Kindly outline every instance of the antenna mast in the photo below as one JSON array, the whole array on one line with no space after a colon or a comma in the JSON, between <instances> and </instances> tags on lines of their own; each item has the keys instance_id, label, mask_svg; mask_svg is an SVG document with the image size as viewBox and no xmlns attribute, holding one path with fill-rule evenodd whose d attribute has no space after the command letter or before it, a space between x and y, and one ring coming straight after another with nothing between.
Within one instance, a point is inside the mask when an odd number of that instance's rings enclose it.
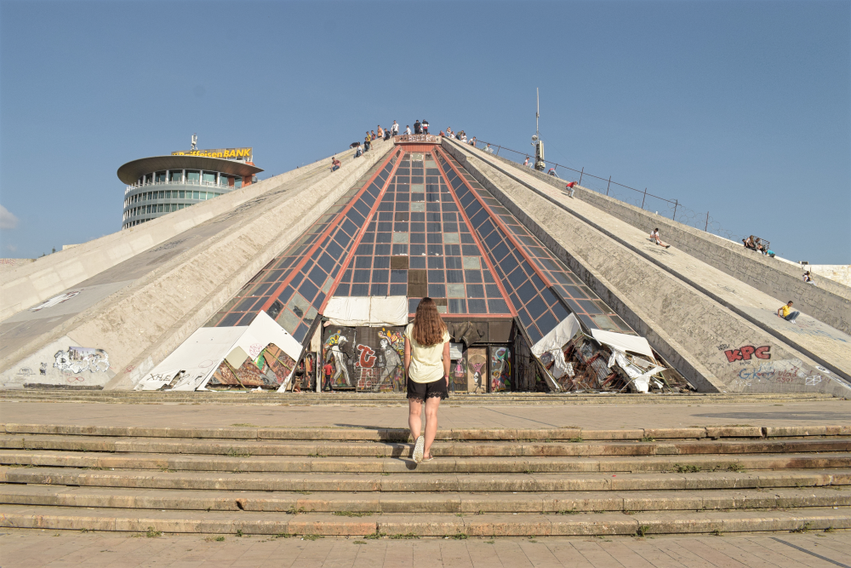
<instances>
[{"instance_id":1,"label":"antenna mast","mask_svg":"<svg viewBox=\"0 0 851 568\"><path fill-rule=\"evenodd\" d=\"M544 156L544 146L543 141L540 140L539 127L540 106L539 97L539 89L536 87L536 97L537 101L536 116L536 133L532 138L532 144L535 148L535 161L534 166L536 170L544 171L545 167Z\"/></svg>"}]
</instances>

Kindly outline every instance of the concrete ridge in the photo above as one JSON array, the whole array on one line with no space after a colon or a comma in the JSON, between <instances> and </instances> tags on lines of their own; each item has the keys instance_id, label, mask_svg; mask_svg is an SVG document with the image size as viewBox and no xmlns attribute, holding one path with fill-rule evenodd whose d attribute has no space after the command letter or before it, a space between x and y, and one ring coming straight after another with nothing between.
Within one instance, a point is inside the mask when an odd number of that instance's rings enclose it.
<instances>
[{"instance_id":1,"label":"concrete ridge","mask_svg":"<svg viewBox=\"0 0 851 568\"><path fill-rule=\"evenodd\" d=\"M436 440L497 440L520 441L527 440L596 441L619 440L729 438L766 438L820 436L851 436L851 425L811 425L807 426L716 426L677 428L650 428L607 430L599 430L576 428L462 428L437 430ZM360 428L343 426L310 428L272 427L184 428L156 427L96 426L0 423L0 431L10 435L19 434L54 434L88 436L113 436L147 438L198 438L247 440L331 440L402 442L410 440L410 431L406 428Z\"/></svg>"},{"instance_id":2,"label":"concrete ridge","mask_svg":"<svg viewBox=\"0 0 851 568\"><path fill-rule=\"evenodd\" d=\"M17 505L6 505L0 526L7 527L51 529L182 533L353 536L377 537L388 535L431 536L499 536L646 535L650 534L819 530L851 528L849 509L815 508L798 511L736 511L732 513L710 511L695 513L684 518L679 512L643 512L627 515L620 513L578 513L574 515L550 515L530 513L473 515L467 517L452 515L429 515L425 517L400 514L382 514L376 517L341 518L332 514L310 513L283 516L242 510L236 517L232 511L193 512L147 511L143 513L135 509L98 509L71 512L59 507L32 507Z\"/></svg>"}]
</instances>

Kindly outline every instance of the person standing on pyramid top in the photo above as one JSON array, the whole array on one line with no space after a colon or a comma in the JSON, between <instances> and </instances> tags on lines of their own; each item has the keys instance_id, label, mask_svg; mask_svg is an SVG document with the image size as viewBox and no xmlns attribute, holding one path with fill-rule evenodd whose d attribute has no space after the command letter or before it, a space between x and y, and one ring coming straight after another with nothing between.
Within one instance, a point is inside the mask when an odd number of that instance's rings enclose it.
<instances>
[{"instance_id":1,"label":"person standing on pyramid top","mask_svg":"<svg viewBox=\"0 0 851 568\"><path fill-rule=\"evenodd\" d=\"M437 413L441 400L448 398L448 391L450 360L449 343L450 338L446 325L438 312L434 301L426 296L418 304L414 321L405 328L404 366L407 378L407 396L409 403L409 425L412 438L416 442L411 455L415 462L430 461L433 457L431 451L438 427ZM422 427L422 408L425 403L425 431L423 435Z\"/></svg>"},{"instance_id":2,"label":"person standing on pyramid top","mask_svg":"<svg viewBox=\"0 0 851 568\"><path fill-rule=\"evenodd\" d=\"M399 130L399 126L395 120L394 120L390 130L391 130L391 135L394 136L398 135Z\"/></svg>"}]
</instances>

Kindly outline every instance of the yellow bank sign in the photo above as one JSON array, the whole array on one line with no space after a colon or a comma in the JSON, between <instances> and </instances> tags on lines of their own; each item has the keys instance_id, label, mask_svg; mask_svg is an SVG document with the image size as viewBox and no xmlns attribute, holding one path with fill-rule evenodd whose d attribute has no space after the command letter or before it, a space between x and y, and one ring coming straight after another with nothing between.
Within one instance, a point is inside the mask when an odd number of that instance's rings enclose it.
<instances>
[{"instance_id":1,"label":"yellow bank sign","mask_svg":"<svg viewBox=\"0 0 851 568\"><path fill-rule=\"evenodd\" d=\"M179 151L172 152L171 155L180 156L188 155L218 158L229 159L241 159L250 160L252 155L252 148L248 147L249 148L237 148L215 149L201 150Z\"/></svg>"}]
</instances>

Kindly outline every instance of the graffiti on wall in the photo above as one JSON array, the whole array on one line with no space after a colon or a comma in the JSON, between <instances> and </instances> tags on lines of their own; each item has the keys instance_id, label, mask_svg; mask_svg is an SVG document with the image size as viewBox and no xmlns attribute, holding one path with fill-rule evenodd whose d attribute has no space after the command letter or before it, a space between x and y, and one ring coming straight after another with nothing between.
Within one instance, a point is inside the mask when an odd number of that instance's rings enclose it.
<instances>
[{"instance_id":1,"label":"graffiti on wall","mask_svg":"<svg viewBox=\"0 0 851 568\"><path fill-rule=\"evenodd\" d=\"M753 357L760 359L767 360L771 358L770 351L771 347L766 345L766 346L755 347L751 345L746 345L736 349L729 349L724 352L727 359L730 363L738 361L749 361Z\"/></svg>"},{"instance_id":2,"label":"graffiti on wall","mask_svg":"<svg viewBox=\"0 0 851 568\"><path fill-rule=\"evenodd\" d=\"M469 348L467 351L467 378L468 376L467 389L469 393L483 393L487 392L487 355L486 348Z\"/></svg>"},{"instance_id":3,"label":"graffiti on wall","mask_svg":"<svg viewBox=\"0 0 851 568\"><path fill-rule=\"evenodd\" d=\"M785 384L798 384L813 387L820 384L828 373L824 373L808 369L800 359L789 359L763 362L753 362L749 364L742 364L735 378L743 388L752 388L764 383Z\"/></svg>"},{"instance_id":4,"label":"graffiti on wall","mask_svg":"<svg viewBox=\"0 0 851 568\"><path fill-rule=\"evenodd\" d=\"M491 392L503 392L511 390L511 351L506 347L490 346L490 364Z\"/></svg>"},{"instance_id":5,"label":"graffiti on wall","mask_svg":"<svg viewBox=\"0 0 851 568\"><path fill-rule=\"evenodd\" d=\"M403 328L397 327L373 328L369 327L347 328L339 327L327 336L323 344L323 361L331 367L330 387L334 389L347 389L354 388L359 391L402 392L406 386L403 365L404 343Z\"/></svg>"},{"instance_id":6,"label":"graffiti on wall","mask_svg":"<svg viewBox=\"0 0 851 568\"><path fill-rule=\"evenodd\" d=\"M68 350L60 350L55 353L53 367L64 373L77 374L85 372L93 373L106 372L109 368L109 358L107 352L101 349L79 347L69 346ZM40 374L45 375L47 367L43 366Z\"/></svg>"},{"instance_id":7,"label":"graffiti on wall","mask_svg":"<svg viewBox=\"0 0 851 568\"><path fill-rule=\"evenodd\" d=\"M458 392L466 392L468 389L467 364L466 355L462 354L461 358L452 361L450 366L451 384L451 390Z\"/></svg>"},{"instance_id":8,"label":"graffiti on wall","mask_svg":"<svg viewBox=\"0 0 851 568\"><path fill-rule=\"evenodd\" d=\"M219 365L207 385L209 387L278 388L289 376L296 364L295 360L274 344L271 343L257 352L254 348L249 351L258 353L255 357L247 356L237 368L228 359L230 355Z\"/></svg>"}]
</instances>

